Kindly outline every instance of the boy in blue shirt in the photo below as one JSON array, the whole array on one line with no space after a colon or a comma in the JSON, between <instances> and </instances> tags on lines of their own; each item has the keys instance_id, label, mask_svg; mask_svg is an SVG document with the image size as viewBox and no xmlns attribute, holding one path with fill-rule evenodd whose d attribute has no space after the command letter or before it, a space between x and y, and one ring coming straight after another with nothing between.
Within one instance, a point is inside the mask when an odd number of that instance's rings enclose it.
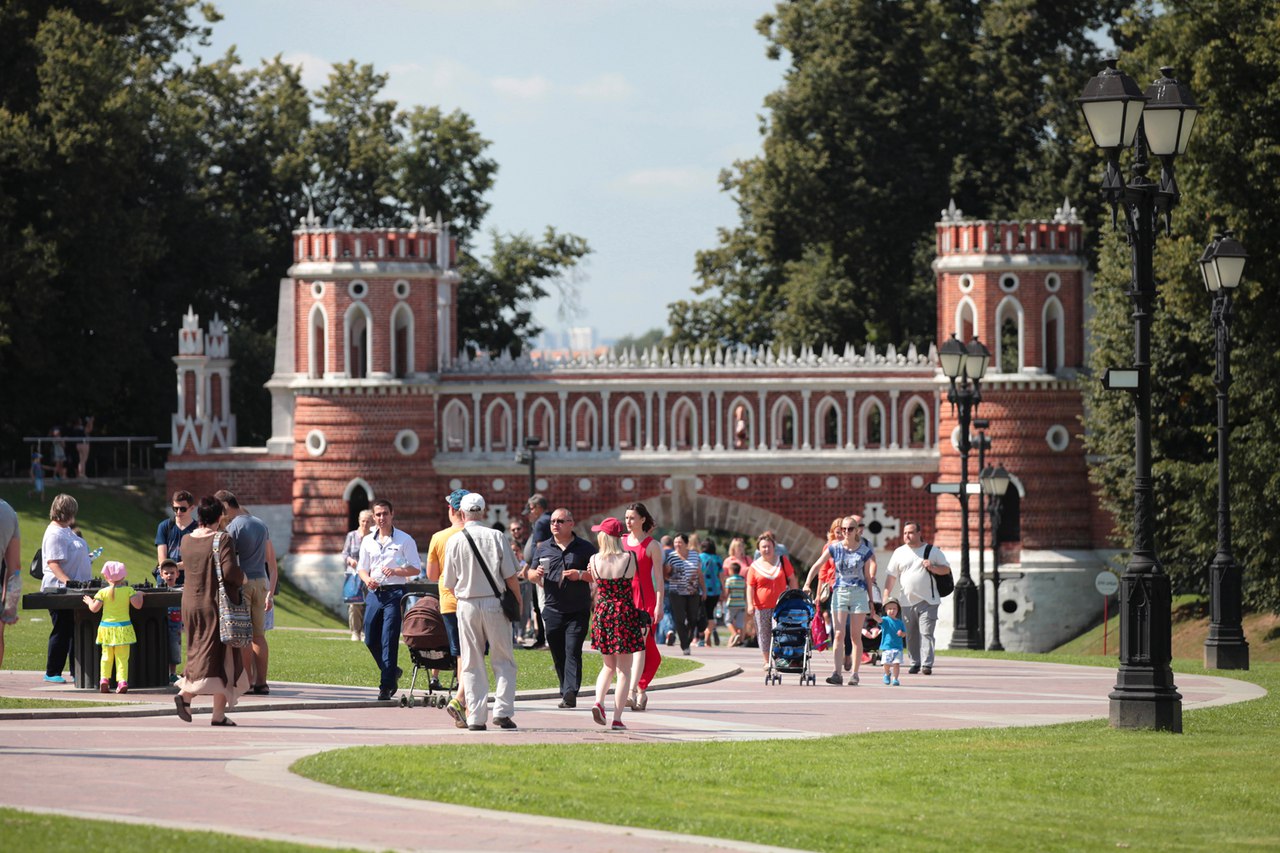
<instances>
[{"instance_id":1,"label":"boy in blue shirt","mask_svg":"<svg viewBox=\"0 0 1280 853\"><path fill-rule=\"evenodd\" d=\"M182 662L181 640L184 626L182 620L180 607L169 607L167 611L168 658L169 682L173 685L177 680L176 666ZM166 558L160 564L158 570L162 586L179 590L179 569L175 560Z\"/></svg>"},{"instance_id":2,"label":"boy in blue shirt","mask_svg":"<svg viewBox=\"0 0 1280 853\"><path fill-rule=\"evenodd\" d=\"M890 599L883 604L883 615L881 619L881 642L880 649L885 673L882 680L885 685L900 686L899 675L903 654L905 633L905 624L901 619L899 602L895 599Z\"/></svg>"}]
</instances>

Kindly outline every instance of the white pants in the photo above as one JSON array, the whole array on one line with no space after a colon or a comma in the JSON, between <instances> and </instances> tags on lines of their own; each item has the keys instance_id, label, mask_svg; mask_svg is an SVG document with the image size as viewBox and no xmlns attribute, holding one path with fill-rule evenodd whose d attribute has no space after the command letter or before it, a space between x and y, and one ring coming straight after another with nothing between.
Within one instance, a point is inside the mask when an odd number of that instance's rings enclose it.
<instances>
[{"instance_id":1,"label":"white pants","mask_svg":"<svg viewBox=\"0 0 1280 853\"><path fill-rule=\"evenodd\" d=\"M517 670L513 654L511 624L503 613L499 599L491 596L472 599L459 599L457 614L459 628L460 662L461 677L467 699L467 721L469 725L485 724L488 716L487 700L489 685L484 656L487 642L491 664L497 681L494 709L494 717L513 717Z\"/></svg>"}]
</instances>

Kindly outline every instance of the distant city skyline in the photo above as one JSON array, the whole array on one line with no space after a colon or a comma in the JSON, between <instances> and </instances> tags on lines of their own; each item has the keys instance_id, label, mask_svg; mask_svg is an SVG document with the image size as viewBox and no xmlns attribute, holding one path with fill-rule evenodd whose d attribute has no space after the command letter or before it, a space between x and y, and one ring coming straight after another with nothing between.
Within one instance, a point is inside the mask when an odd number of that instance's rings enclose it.
<instances>
[{"instance_id":1,"label":"distant city skyline","mask_svg":"<svg viewBox=\"0 0 1280 853\"><path fill-rule=\"evenodd\" d=\"M332 63L355 59L391 76L383 94L404 108L420 105L462 110L472 117L500 168L484 228L540 235L547 225L585 237L594 251L576 275L578 311L566 315L556 300L544 300L534 311L538 323L551 333L589 325L606 341L667 326L667 304L692 297L694 254L717 244L717 228L732 228L737 218L733 200L719 190L718 172L760 151L759 121L764 96L781 85L785 62L769 61L754 23L775 4L761 0L726 0L621 2L490 0L469 2L373 0L357 6L337 0L215 0L225 19L214 25L211 45L199 52L210 60L235 45L242 62L249 66L276 55L301 68L303 83L313 92L325 82ZM476 249L487 255L487 238Z\"/></svg>"}]
</instances>

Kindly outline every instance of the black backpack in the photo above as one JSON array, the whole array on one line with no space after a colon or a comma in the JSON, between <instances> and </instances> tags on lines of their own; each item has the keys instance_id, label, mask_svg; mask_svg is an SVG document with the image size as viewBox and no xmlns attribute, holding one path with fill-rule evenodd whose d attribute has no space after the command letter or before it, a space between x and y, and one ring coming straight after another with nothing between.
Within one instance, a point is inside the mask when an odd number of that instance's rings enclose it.
<instances>
[{"instance_id":1,"label":"black backpack","mask_svg":"<svg viewBox=\"0 0 1280 853\"><path fill-rule=\"evenodd\" d=\"M946 597L952 594L955 588L955 584L953 576L949 570L947 574L941 575L929 572L930 579L939 597ZM924 552L922 558L927 560L933 546L926 543Z\"/></svg>"}]
</instances>

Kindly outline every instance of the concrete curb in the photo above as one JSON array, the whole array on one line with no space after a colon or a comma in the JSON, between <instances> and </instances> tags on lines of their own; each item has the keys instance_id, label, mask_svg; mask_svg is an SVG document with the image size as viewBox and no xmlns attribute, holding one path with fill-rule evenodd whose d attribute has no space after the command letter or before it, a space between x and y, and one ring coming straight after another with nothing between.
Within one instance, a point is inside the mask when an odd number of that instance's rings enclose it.
<instances>
[{"instance_id":1,"label":"concrete curb","mask_svg":"<svg viewBox=\"0 0 1280 853\"><path fill-rule=\"evenodd\" d=\"M172 715L174 711L171 698L177 691L170 688L154 688L132 694L147 697L150 701L111 706L95 706L79 708L41 708L0 710L0 721L8 720L122 718L134 718ZM310 698L277 700L239 702L234 709L236 713L279 711L300 711L322 709L385 708L401 708L397 698L389 701ZM743 672L742 668L728 661L700 661L702 667L658 680L651 684L650 691L670 690L703 685L733 677ZM516 701L534 701L560 698L558 691L551 689L517 691ZM350 685L316 685L301 683L276 682L278 687L295 687L323 690L332 686L350 690ZM192 707L192 715L212 713L210 707ZM66 701L87 703L93 701L77 697Z\"/></svg>"}]
</instances>

